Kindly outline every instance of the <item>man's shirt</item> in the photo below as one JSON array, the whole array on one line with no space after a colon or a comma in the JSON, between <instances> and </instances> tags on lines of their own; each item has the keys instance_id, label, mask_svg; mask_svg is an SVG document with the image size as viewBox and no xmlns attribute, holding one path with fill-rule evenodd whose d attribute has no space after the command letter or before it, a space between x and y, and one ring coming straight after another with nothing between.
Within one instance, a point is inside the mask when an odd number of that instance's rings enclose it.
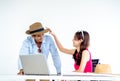
<instances>
[{"instance_id":1,"label":"man's shirt","mask_svg":"<svg viewBox=\"0 0 120 81\"><path fill-rule=\"evenodd\" d=\"M47 35L44 35L44 37L43 41L41 45L41 48L40 49L42 50L42 54L46 54L45 55L47 59L50 51L53 61L54 65L56 69L57 73L61 73L61 62L60 57L58 53L57 49L53 40L51 36ZM36 44L34 40L35 39L30 36L29 35L25 41L24 39L22 46L20 50L20 54L19 52L20 55L25 54L23 55L35 54L39 54L37 45ZM18 68L19 70L23 68L22 67L20 59L19 58L18 64Z\"/></svg>"}]
</instances>

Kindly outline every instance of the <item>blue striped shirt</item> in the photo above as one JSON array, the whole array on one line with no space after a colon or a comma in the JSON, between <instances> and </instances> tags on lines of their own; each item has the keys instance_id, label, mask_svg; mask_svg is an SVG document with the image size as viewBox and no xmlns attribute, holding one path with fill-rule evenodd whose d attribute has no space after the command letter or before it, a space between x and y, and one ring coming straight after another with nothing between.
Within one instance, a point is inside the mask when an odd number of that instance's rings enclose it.
<instances>
[{"instance_id":1,"label":"blue striped shirt","mask_svg":"<svg viewBox=\"0 0 120 81\"><path fill-rule=\"evenodd\" d=\"M44 53L47 59L50 51L53 61L54 65L56 69L57 73L61 73L61 62L60 57L58 53L58 51L53 40L51 36L47 35L44 35L44 37L43 41L41 45L41 47L40 50L41 48L43 55ZM30 54L39 54L37 45L36 44L34 40L35 39L31 37L33 36L28 36L26 40L24 40L22 46L20 50L20 54L19 52L20 55L25 54L29 55ZM23 68L22 67L20 59L19 58L18 64L18 68L19 70Z\"/></svg>"}]
</instances>

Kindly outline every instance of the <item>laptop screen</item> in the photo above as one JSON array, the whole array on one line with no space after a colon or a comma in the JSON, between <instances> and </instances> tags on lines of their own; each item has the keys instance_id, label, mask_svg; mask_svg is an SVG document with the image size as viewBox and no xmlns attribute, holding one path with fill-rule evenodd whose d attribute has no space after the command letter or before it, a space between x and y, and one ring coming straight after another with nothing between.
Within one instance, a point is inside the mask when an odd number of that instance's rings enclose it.
<instances>
[{"instance_id":1,"label":"laptop screen","mask_svg":"<svg viewBox=\"0 0 120 81\"><path fill-rule=\"evenodd\" d=\"M24 72L24 74L31 75L49 75L49 70L46 58L45 58L44 54L33 54L31 55L20 55L20 58Z\"/></svg>"}]
</instances>

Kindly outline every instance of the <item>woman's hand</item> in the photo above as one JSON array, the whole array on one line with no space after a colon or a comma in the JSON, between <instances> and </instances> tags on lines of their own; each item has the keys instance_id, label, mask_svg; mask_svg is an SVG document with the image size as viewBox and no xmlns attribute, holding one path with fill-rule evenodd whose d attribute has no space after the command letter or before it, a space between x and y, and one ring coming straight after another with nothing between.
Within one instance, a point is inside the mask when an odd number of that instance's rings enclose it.
<instances>
[{"instance_id":1,"label":"woman's hand","mask_svg":"<svg viewBox=\"0 0 120 81\"><path fill-rule=\"evenodd\" d=\"M46 28L51 35L55 36L55 33L53 32L52 31L50 28L46 27Z\"/></svg>"},{"instance_id":2,"label":"woman's hand","mask_svg":"<svg viewBox=\"0 0 120 81\"><path fill-rule=\"evenodd\" d=\"M76 70L72 71L75 72L79 72Z\"/></svg>"},{"instance_id":3,"label":"woman's hand","mask_svg":"<svg viewBox=\"0 0 120 81\"><path fill-rule=\"evenodd\" d=\"M74 70L76 71L72 71L75 72L82 72L78 70Z\"/></svg>"}]
</instances>

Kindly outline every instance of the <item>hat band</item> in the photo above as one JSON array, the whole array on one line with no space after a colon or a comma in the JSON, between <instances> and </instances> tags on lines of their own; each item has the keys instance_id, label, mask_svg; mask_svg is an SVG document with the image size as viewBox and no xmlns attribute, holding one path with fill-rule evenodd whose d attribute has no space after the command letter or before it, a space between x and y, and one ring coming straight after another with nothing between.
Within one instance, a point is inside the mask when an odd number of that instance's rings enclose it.
<instances>
[{"instance_id":1,"label":"hat band","mask_svg":"<svg viewBox=\"0 0 120 81\"><path fill-rule=\"evenodd\" d=\"M42 31L45 29L43 28L38 29L33 31L30 31L30 34Z\"/></svg>"}]
</instances>

